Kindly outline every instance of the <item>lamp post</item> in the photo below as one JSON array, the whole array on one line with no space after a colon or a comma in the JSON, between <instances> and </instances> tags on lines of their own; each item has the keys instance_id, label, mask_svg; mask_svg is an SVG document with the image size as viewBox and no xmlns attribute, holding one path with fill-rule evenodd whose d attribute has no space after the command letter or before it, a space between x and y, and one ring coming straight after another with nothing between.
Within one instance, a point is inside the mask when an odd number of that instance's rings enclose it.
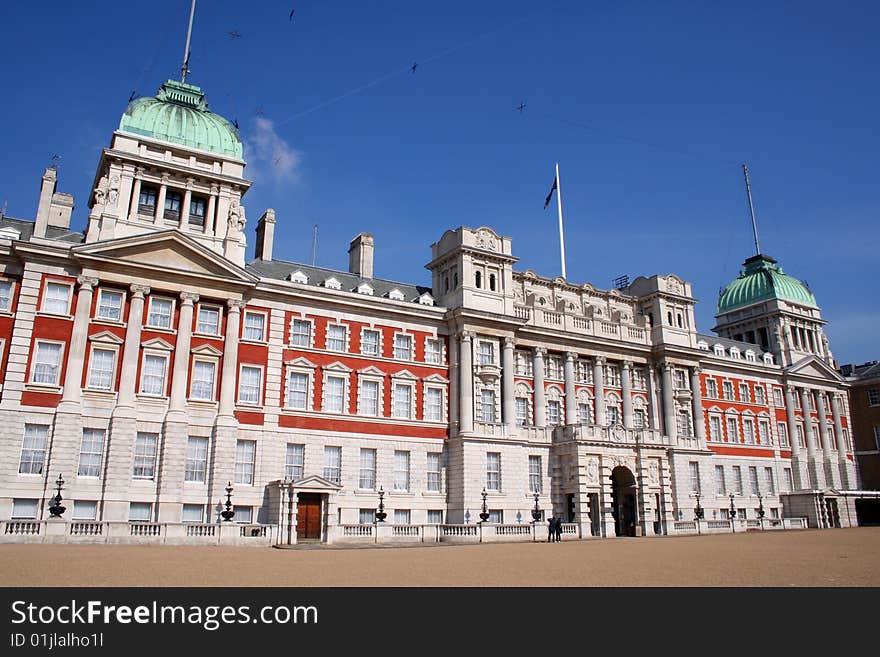
<instances>
[{"instance_id":1,"label":"lamp post","mask_svg":"<svg viewBox=\"0 0 880 657\"><path fill-rule=\"evenodd\" d=\"M694 510L695 516L695 520L699 521L704 518L704 510L700 504L701 492L695 492L694 496L696 499L696 505Z\"/></svg>"},{"instance_id":2,"label":"lamp post","mask_svg":"<svg viewBox=\"0 0 880 657\"><path fill-rule=\"evenodd\" d=\"M763 520L765 515L765 511L763 505L763 495L759 492L757 496L759 500L759 507L757 511L760 525L763 530Z\"/></svg>"},{"instance_id":3,"label":"lamp post","mask_svg":"<svg viewBox=\"0 0 880 657\"><path fill-rule=\"evenodd\" d=\"M384 522L387 514L384 510L384 497L385 493L381 484L378 492L379 498L379 505L375 515L377 522Z\"/></svg>"},{"instance_id":4,"label":"lamp post","mask_svg":"<svg viewBox=\"0 0 880 657\"><path fill-rule=\"evenodd\" d=\"M48 508L52 518L60 518L65 511L65 507L61 505L62 498L61 493L64 483L63 477L60 473L56 482L57 490L56 494L52 499L53 504Z\"/></svg>"},{"instance_id":5,"label":"lamp post","mask_svg":"<svg viewBox=\"0 0 880 657\"><path fill-rule=\"evenodd\" d=\"M487 493L485 487L481 493L482 499L482 509L479 515L481 522L485 522L489 519L489 514L487 508Z\"/></svg>"},{"instance_id":6,"label":"lamp post","mask_svg":"<svg viewBox=\"0 0 880 657\"><path fill-rule=\"evenodd\" d=\"M231 495L234 490L230 481L225 489L227 495L227 499L225 503L225 510L220 514L224 521L231 521L235 514L233 508L231 501Z\"/></svg>"},{"instance_id":7,"label":"lamp post","mask_svg":"<svg viewBox=\"0 0 880 657\"><path fill-rule=\"evenodd\" d=\"M542 512L539 506L539 492L534 493L535 506L531 514L535 522L541 521Z\"/></svg>"},{"instance_id":8,"label":"lamp post","mask_svg":"<svg viewBox=\"0 0 880 657\"><path fill-rule=\"evenodd\" d=\"M735 493L729 493L730 501L730 510L729 508L730 513L731 525L732 532L735 532L735 527L736 509L734 503L734 499Z\"/></svg>"}]
</instances>

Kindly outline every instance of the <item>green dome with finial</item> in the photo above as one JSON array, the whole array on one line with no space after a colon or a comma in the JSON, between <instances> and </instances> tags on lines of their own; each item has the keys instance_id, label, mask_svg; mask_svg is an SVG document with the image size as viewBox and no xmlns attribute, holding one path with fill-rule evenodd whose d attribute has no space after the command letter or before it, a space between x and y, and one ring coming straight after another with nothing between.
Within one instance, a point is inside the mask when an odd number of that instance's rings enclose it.
<instances>
[{"instance_id":1,"label":"green dome with finial","mask_svg":"<svg viewBox=\"0 0 880 657\"><path fill-rule=\"evenodd\" d=\"M242 159L242 143L237 129L226 119L208 110L205 94L197 86L168 79L160 88L156 96L138 98L129 103L120 121L119 130L212 152L238 159Z\"/></svg>"},{"instance_id":2,"label":"green dome with finial","mask_svg":"<svg viewBox=\"0 0 880 657\"><path fill-rule=\"evenodd\" d=\"M744 268L736 279L729 284L720 294L717 307L717 314L720 315L757 302L774 299L780 299L814 308L818 307L814 296L803 282L784 273L773 258L759 254L744 261Z\"/></svg>"}]
</instances>

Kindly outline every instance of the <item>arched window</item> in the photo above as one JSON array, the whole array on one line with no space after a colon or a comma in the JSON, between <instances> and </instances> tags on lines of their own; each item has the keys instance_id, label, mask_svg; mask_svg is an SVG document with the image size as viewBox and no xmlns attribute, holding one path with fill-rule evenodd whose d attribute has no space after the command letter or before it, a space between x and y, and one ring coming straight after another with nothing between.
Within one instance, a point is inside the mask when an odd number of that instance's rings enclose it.
<instances>
[{"instance_id":1,"label":"arched window","mask_svg":"<svg viewBox=\"0 0 880 657\"><path fill-rule=\"evenodd\" d=\"M677 313L677 326L680 328L684 327L683 326L683 322L681 313Z\"/></svg>"},{"instance_id":2,"label":"arched window","mask_svg":"<svg viewBox=\"0 0 880 657\"><path fill-rule=\"evenodd\" d=\"M481 288L482 280L482 276L480 271L476 271L478 272L475 272L475 284L476 288Z\"/></svg>"},{"instance_id":3,"label":"arched window","mask_svg":"<svg viewBox=\"0 0 880 657\"><path fill-rule=\"evenodd\" d=\"M489 275L489 287L490 291L495 291L496 289L496 277L494 273L490 274Z\"/></svg>"},{"instance_id":4,"label":"arched window","mask_svg":"<svg viewBox=\"0 0 880 657\"><path fill-rule=\"evenodd\" d=\"M449 278L447 274L444 279L445 292L449 292Z\"/></svg>"},{"instance_id":5,"label":"arched window","mask_svg":"<svg viewBox=\"0 0 880 657\"><path fill-rule=\"evenodd\" d=\"M673 320L673 316L671 311L668 311L668 323L670 326L674 325Z\"/></svg>"}]
</instances>

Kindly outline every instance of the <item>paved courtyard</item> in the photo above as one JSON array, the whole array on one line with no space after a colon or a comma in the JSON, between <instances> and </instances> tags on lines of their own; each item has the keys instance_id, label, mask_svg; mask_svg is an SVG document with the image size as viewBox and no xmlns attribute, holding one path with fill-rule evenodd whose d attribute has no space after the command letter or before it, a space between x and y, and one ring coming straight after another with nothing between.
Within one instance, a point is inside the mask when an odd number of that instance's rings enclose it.
<instances>
[{"instance_id":1,"label":"paved courtyard","mask_svg":"<svg viewBox=\"0 0 880 657\"><path fill-rule=\"evenodd\" d=\"M880 586L880 527L819 531L815 530L698 536L605 539L559 543L521 543L398 548L300 549L78 545L0 545L0 584L7 586L521 586Z\"/></svg>"}]
</instances>

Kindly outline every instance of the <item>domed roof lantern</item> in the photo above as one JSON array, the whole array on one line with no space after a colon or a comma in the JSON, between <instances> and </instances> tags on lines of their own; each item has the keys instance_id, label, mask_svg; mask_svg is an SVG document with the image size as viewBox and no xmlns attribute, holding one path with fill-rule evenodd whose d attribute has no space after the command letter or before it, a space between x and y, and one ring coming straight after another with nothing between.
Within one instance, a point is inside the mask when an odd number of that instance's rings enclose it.
<instances>
[{"instance_id":1,"label":"domed roof lantern","mask_svg":"<svg viewBox=\"0 0 880 657\"><path fill-rule=\"evenodd\" d=\"M762 254L758 254L747 259L743 264L744 268L736 279L720 292L717 309L718 315L765 300L779 299L814 308L818 307L814 296L805 283L791 276L787 275L772 257Z\"/></svg>"}]
</instances>

